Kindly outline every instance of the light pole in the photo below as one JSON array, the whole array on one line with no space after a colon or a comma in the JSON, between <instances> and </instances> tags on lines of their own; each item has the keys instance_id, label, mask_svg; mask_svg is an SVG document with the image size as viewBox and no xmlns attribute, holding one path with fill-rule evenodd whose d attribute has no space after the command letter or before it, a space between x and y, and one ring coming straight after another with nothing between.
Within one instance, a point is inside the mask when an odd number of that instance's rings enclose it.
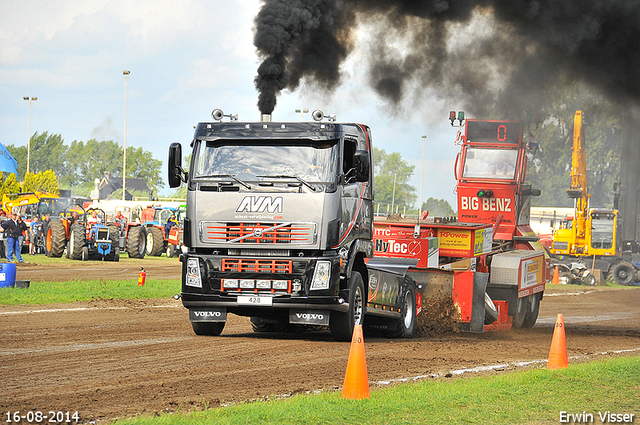
<instances>
[{"instance_id":1,"label":"light pole","mask_svg":"<svg viewBox=\"0 0 640 425\"><path fill-rule=\"evenodd\" d=\"M26 96L22 99L29 102L29 113L28 134L27 155L27 160L26 173L30 173L30 149L31 129L30 131L31 123L31 106L33 102L37 101L37 97L30 97Z\"/></svg>"},{"instance_id":2,"label":"light pole","mask_svg":"<svg viewBox=\"0 0 640 425\"><path fill-rule=\"evenodd\" d=\"M126 185L126 150L127 128L127 79L130 74L130 70L124 70L123 74L125 82L125 94L124 117L124 136L123 159L123 177L122 175L123 180L122 187L123 191L122 196L122 200L125 201Z\"/></svg>"},{"instance_id":3,"label":"light pole","mask_svg":"<svg viewBox=\"0 0 640 425\"><path fill-rule=\"evenodd\" d=\"M300 114L301 121L303 121L303 118L304 114L308 113L310 111L307 109L296 109L295 112Z\"/></svg>"},{"instance_id":4,"label":"light pole","mask_svg":"<svg viewBox=\"0 0 640 425\"><path fill-rule=\"evenodd\" d=\"M423 135L422 137L423 141L422 153L421 168L421 179L420 186L419 207L419 217L417 218L420 218L422 214L422 198L423 186L424 164L424 156L426 140L427 136Z\"/></svg>"}]
</instances>

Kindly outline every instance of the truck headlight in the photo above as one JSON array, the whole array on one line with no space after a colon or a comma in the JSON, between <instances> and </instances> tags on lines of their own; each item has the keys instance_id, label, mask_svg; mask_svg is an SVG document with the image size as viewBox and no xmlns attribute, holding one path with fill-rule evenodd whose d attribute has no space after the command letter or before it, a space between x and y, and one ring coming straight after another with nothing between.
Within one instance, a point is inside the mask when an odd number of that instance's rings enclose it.
<instances>
[{"instance_id":1,"label":"truck headlight","mask_svg":"<svg viewBox=\"0 0 640 425\"><path fill-rule=\"evenodd\" d=\"M329 287L331 271L331 263L328 261L318 261L315 268L310 288L311 290L315 290L328 289Z\"/></svg>"},{"instance_id":2,"label":"truck headlight","mask_svg":"<svg viewBox=\"0 0 640 425\"><path fill-rule=\"evenodd\" d=\"M187 269L185 285L194 287L202 288L202 281L200 271L199 261L198 258L188 258L187 265Z\"/></svg>"}]
</instances>

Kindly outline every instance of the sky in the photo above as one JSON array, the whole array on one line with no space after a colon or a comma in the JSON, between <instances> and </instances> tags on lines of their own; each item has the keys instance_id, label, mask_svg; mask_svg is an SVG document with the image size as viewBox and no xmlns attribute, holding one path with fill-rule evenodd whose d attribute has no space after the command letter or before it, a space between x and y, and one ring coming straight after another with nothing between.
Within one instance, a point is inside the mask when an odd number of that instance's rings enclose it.
<instances>
[{"instance_id":1,"label":"sky","mask_svg":"<svg viewBox=\"0 0 640 425\"><path fill-rule=\"evenodd\" d=\"M212 109L220 108L227 114L238 114L239 121L258 121L260 117L254 80L260 60L253 45L254 19L262 4L257 0L183 0L179 1L161 0L0 0L0 144L26 147L29 133L29 114L31 118L30 132L60 134L67 145L74 141L111 140L124 145L126 100L126 145L148 151L156 158L166 163L169 143L179 141L187 151L197 122L211 120ZM374 146L389 152L398 152L408 164L416 167L410 183L424 202L430 197L447 200L456 210L454 164L459 148L454 143L457 129L450 126L447 113L459 106L427 97L418 104L403 105L400 111L391 107L364 83L367 70L360 66L368 50L357 46L343 65L343 83L330 94L303 83L297 91L280 93L273 115L273 121L300 121L301 115L295 109L321 110L328 114L336 114L338 122L358 122L371 126ZM165 184L159 195L168 195L173 191ZM25 96L38 98L31 105L31 115ZM368 36L364 31L360 36L364 43ZM131 71L125 82L123 70ZM301 118L311 120L311 113Z\"/></svg>"}]
</instances>

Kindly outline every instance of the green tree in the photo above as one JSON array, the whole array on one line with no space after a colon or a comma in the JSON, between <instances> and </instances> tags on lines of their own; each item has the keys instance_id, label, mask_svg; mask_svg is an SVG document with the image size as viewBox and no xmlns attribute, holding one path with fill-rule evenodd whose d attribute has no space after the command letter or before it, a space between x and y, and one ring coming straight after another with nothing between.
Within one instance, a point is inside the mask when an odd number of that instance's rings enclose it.
<instances>
[{"instance_id":1,"label":"green tree","mask_svg":"<svg viewBox=\"0 0 640 425\"><path fill-rule=\"evenodd\" d=\"M537 129L531 128L531 132L539 142L540 148L535 154L530 155L526 178L534 187L542 191L541 197L533 198L533 206L547 205L573 207L573 201L566 196L566 190L570 185L570 174L572 158L573 132L573 121L576 110L583 110L583 125L587 162L588 191L591 195L590 206L609 207L613 206L613 183L620 167L621 116L622 107L612 103L581 83L575 83L559 88L552 95L543 117L543 124Z\"/></svg>"},{"instance_id":2,"label":"green tree","mask_svg":"<svg viewBox=\"0 0 640 425\"><path fill-rule=\"evenodd\" d=\"M17 180L16 176L12 173L4 173L4 178L1 186L0 187L0 198L6 194L19 193L21 192L21 187Z\"/></svg>"},{"instance_id":3,"label":"green tree","mask_svg":"<svg viewBox=\"0 0 640 425\"><path fill-rule=\"evenodd\" d=\"M103 178L105 172L109 172L114 176L121 176L123 168L123 150L115 141L98 141L92 138L86 142L80 141L73 141L70 146L65 145L61 135L50 135L46 132L41 134L35 133L31 140L30 159L30 171L34 173L43 172L50 170L58 177L59 188L72 189L75 194L87 196L94 187L94 180ZM162 161L154 159L150 152L129 146L127 150L127 178L140 178L145 180L150 188L155 192L164 185L161 173ZM27 147L21 146L6 145L7 149L14 157L18 163L18 176L24 176L26 169Z\"/></svg>"},{"instance_id":4,"label":"green tree","mask_svg":"<svg viewBox=\"0 0 640 425\"><path fill-rule=\"evenodd\" d=\"M392 204L395 212L396 205L401 212L405 207L410 209L417 199L416 189L408 183L414 171L415 167L409 165L404 161L399 153L393 153L387 154L385 150L373 147L374 171L374 181L375 199L376 203L380 205L380 212L386 212L388 207L390 212Z\"/></svg>"},{"instance_id":5,"label":"green tree","mask_svg":"<svg viewBox=\"0 0 640 425\"><path fill-rule=\"evenodd\" d=\"M60 134L54 134L50 135L46 132L39 134L36 132L32 137L30 141L29 158L29 171L35 173L51 170L57 175L61 175L65 173L65 157L66 147ZM18 164L18 176L24 176L26 172L27 154L27 146L17 146L7 145L7 149L14 157Z\"/></svg>"},{"instance_id":6,"label":"green tree","mask_svg":"<svg viewBox=\"0 0 640 425\"><path fill-rule=\"evenodd\" d=\"M444 217L451 216L455 215L455 212L451 206L446 200L442 199L437 199L430 197L427 201L422 203L422 211L429 211L429 217Z\"/></svg>"},{"instance_id":7,"label":"green tree","mask_svg":"<svg viewBox=\"0 0 640 425\"><path fill-rule=\"evenodd\" d=\"M26 174L24 182L22 186L22 192L34 192L38 191L51 193L57 195L59 194L58 180L56 174L51 170L47 170L47 171L35 173L30 172Z\"/></svg>"}]
</instances>

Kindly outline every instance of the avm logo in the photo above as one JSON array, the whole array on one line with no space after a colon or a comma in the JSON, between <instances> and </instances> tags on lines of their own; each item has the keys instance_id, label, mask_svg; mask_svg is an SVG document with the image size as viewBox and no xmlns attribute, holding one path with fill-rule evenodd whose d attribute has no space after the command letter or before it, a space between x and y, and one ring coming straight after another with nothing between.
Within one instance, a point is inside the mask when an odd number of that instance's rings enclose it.
<instances>
[{"instance_id":1,"label":"avm logo","mask_svg":"<svg viewBox=\"0 0 640 425\"><path fill-rule=\"evenodd\" d=\"M262 213L266 212L271 213L283 213L283 197L259 196L245 196L236 210L236 212L241 212Z\"/></svg>"}]
</instances>

